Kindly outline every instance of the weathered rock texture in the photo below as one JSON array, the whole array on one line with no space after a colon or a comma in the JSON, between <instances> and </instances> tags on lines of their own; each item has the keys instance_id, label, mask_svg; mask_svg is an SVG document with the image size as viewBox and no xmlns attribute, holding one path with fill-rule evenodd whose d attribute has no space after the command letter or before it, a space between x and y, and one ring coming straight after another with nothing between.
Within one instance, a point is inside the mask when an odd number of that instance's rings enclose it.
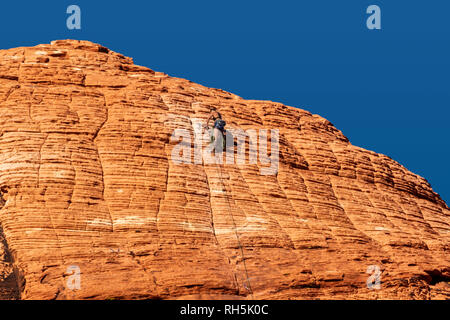
<instances>
[{"instance_id":1,"label":"weathered rock texture","mask_svg":"<svg viewBox=\"0 0 450 320\"><path fill-rule=\"evenodd\" d=\"M133 64L132 59L90 42L66 40L29 48L18 48L0 51L0 185L2 193L0 252L0 297L30 299L138 299L142 298L173 299L197 298L266 299L367 299L380 298L419 299L444 299L450 297L450 210L426 181L386 156L351 145L346 137L327 120L303 110L268 101L250 101L221 90L208 88ZM175 164L171 159L171 150L176 144L170 139L174 129L183 128L192 131L192 118L206 119L210 106L216 106L227 121L227 128L258 129L280 129L280 159L278 175L260 176L261 163L237 165ZM366 284L369 265L379 265L381 272L381 290L369 290ZM72 279L69 266L77 266L81 272L80 290L75 290L67 284Z\"/></svg>"}]
</instances>

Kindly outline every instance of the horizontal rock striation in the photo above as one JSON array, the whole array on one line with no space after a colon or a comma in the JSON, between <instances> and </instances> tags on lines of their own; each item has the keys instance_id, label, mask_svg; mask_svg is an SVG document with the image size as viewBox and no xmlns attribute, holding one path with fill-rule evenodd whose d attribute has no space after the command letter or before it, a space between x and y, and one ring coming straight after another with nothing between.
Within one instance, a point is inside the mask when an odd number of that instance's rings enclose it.
<instances>
[{"instance_id":1,"label":"horizontal rock striation","mask_svg":"<svg viewBox=\"0 0 450 320\"><path fill-rule=\"evenodd\" d=\"M450 210L425 179L409 171L389 157L351 145L346 137L327 120L303 110L268 101L245 100L233 94L180 79L133 64L132 59L88 41L60 40L49 44L0 51L0 185L2 197L0 215L0 298L7 299L389 299L450 299ZM262 175L261 171L266 165L260 161L241 163L176 163L172 153L178 142L171 138L177 128L194 135L196 124L206 121L211 107L217 107L227 122L227 129L257 130L278 130L279 160L276 174ZM367 285L368 279L378 269L381 282L379 289ZM245 153L250 157L249 145Z\"/></svg>"}]
</instances>

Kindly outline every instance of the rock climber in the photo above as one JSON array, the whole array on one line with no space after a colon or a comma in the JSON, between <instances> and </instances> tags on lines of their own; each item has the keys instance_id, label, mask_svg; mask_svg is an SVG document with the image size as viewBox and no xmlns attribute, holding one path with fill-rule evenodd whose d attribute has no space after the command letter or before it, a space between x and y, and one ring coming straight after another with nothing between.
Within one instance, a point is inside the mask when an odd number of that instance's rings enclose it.
<instances>
[{"instance_id":1,"label":"rock climber","mask_svg":"<svg viewBox=\"0 0 450 320\"><path fill-rule=\"evenodd\" d=\"M209 125L211 120L215 121L214 122L213 127L213 132L211 138L212 143L212 147L216 150L220 150L220 151L224 149L224 143L225 139L224 138L226 134L225 129L226 122L223 120L221 115L217 110L216 108L212 108L211 113L206 123L206 129L209 130Z\"/></svg>"}]
</instances>

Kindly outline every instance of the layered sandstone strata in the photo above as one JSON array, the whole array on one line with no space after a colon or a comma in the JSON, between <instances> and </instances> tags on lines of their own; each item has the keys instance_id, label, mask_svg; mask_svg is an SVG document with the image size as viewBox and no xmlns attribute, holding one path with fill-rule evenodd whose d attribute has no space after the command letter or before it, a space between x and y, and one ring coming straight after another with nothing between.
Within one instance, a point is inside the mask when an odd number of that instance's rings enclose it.
<instances>
[{"instance_id":1,"label":"layered sandstone strata","mask_svg":"<svg viewBox=\"0 0 450 320\"><path fill-rule=\"evenodd\" d=\"M450 210L425 180L386 156L351 145L346 137L327 120L303 110L268 101L250 101L221 90L208 88L133 64L132 59L87 41L64 40L29 48L18 48L0 51L0 182L2 197L0 215L0 297L30 299L105 299L136 298L179 299L191 298L270 299L355 299L394 298L441 299L450 297ZM276 174L261 175L262 161L234 164L174 163L172 151L178 144L171 137L177 128L194 134L194 124L205 120L213 105L222 113L230 130L278 130L279 160ZM380 267L380 290L367 288L368 266ZM79 287L72 284L74 270L80 272Z\"/></svg>"}]
</instances>

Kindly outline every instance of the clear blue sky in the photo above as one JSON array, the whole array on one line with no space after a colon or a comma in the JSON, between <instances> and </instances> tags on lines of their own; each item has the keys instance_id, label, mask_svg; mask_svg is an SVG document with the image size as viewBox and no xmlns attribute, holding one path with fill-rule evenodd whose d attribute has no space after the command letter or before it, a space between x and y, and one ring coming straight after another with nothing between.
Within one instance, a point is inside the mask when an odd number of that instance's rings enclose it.
<instances>
[{"instance_id":1,"label":"clear blue sky","mask_svg":"<svg viewBox=\"0 0 450 320\"><path fill-rule=\"evenodd\" d=\"M9 1L2 3L0 12L1 48L35 45L57 39L73 38L94 41L133 58L135 63L212 87L221 88L249 99L267 99L302 108L327 118L349 138L353 144L390 156L412 171L426 178L445 201L450 201L449 161L450 71L450 0L409 1L403 0L378 1L353 0L265 1L261 0L155 1L74 1L44 1L25 3ZM365 9L373 3L381 7L382 30L367 30ZM81 7L81 30L67 30L66 25L66 9L72 3Z\"/></svg>"}]
</instances>

